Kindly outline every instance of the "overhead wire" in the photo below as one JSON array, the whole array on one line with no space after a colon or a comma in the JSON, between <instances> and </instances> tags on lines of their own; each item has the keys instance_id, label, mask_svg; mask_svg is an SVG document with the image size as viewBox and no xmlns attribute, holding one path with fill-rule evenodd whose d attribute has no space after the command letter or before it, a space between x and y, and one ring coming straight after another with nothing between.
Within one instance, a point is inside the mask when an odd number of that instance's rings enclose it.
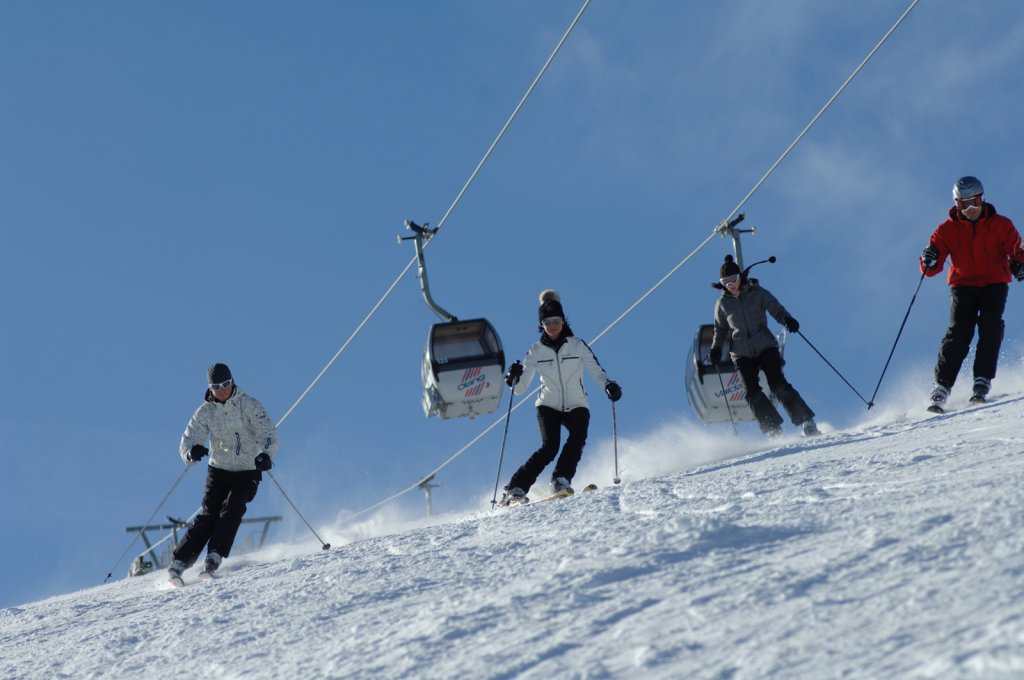
<instances>
[{"instance_id":1,"label":"overhead wire","mask_svg":"<svg viewBox=\"0 0 1024 680\"><path fill-rule=\"evenodd\" d=\"M817 112L810 121L727 216L715 227L710 235L674 266L661 278L591 340L589 344L595 344L637 307L666 282L685 264L707 245L713 238L724 230L730 219L736 215L806 135L903 22L920 0L912 0L906 9L835 92ZM350 519L366 514L418 488L423 481L430 479L448 465L462 455L485 435L504 421L508 416L502 416L486 428L469 442L416 483L366 508L347 516ZM523 398L510 412L516 410L525 403L527 398L538 391L541 387L537 387Z\"/></svg>"}]
</instances>

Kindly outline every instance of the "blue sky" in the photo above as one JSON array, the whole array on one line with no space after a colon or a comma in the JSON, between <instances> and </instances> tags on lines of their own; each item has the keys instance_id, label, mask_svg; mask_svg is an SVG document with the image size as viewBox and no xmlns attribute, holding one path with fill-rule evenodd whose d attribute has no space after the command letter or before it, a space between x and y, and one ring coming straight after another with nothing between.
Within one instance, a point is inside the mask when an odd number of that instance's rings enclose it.
<instances>
[{"instance_id":1,"label":"blue sky","mask_svg":"<svg viewBox=\"0 0 1024 680\"><path fill-rule=\"evenodd\" d=\"M130 540L123 527L144 521L182 470L176 443L203 394L207 364L226 361L241 385L279 419L341 346L413 256L412 244L395 244L405 219L438 223L582 3L546 0L539 2L71 3L4 3L0 9L0 222L2 226L3 396L0 430L4 444L1 607L101 582ZM739 202L901 14L910 2L595 2L426 254L437 302L462 318L485 316L496 326L510 359L522 356L536 337L537 293L554 286L577 335L592 339L694 249ZM977 174L1000 212L1024 223L1019 139L1024 10L1013 0L981 2L965 14L963 3L934 0L921 4L743 209L758 232L743 241L747 261L777 255L758 275L802 323L802 332L868 397L873 390L919 277L915 259L950 205L950 185L961 174ZM442 421L422 417L419 360L433 316L411 272L282 427L277 478L315 526L358 511L417 481L498 417ZM664 427L700 428L686 400L683 373L692 334L711 317L718 266L730 243L716 238L595 345L595 352L626 393L616 414L624 441ZM948 315L948 288L935 278L924 283L878 399L880 405L898 389L929 390L930 370ZM865 416L862 403L798 337L787 349L787 375L826 424L842 428ZM491 498L501 434L498 427L441 473L437 509L460 509ZM538 445L530 405L512 414L503 478ZM286 515L276 539L303 538L304 529L268 479L249 513ZM1020 287L1014 285L1007 305L1003 365L1021 363ZM159 513L186 516L198 505L205 470L192 470ZM592 390L591 452L608 444L612 422L606 400ZM421 493L397 501L407 513L423 512Z\"/></svg>"}]
</instances>

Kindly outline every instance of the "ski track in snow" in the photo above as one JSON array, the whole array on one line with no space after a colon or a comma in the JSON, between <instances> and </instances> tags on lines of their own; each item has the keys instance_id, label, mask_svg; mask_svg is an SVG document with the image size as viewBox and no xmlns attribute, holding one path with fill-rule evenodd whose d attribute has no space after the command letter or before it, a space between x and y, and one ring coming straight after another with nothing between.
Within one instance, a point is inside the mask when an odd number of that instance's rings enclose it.
<instances>
[{"instance_id":1,"label":"ski track in snow","mask_svg":"<svg viewBox=\"0 0 1024 680\"><path fill-rule=\"evenodd\" d=\"M810 440L785 440L747 455L511 512L486 510L442 518L432 525L353 541L353 529L335 528L330 552L303 545L279 546L226 562L215 583L198 581L198 567L186 573L187 587L172 590L159 572L0 611L0 676L7 678L137 678L182 674L228 678L471 677L494 678L832 678L1024 678L1024 514L1021 501L1022 397L933 417L906 416Z\"/></svg>"}]
</instances>

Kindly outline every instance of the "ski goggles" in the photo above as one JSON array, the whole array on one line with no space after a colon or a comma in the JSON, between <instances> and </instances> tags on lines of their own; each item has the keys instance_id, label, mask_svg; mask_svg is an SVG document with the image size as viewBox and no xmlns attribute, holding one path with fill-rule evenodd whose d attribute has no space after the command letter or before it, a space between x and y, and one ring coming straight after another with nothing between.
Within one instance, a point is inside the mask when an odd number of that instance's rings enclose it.
<instances>
[{"instance_id":1,"label":"ski goggles","mask_svg":"<svg viewBox=\"0 0 1024 680\"><path fill-rule=\"evenodd\" d=\"M736 274L731 276L720 278L721 285L726 286L734 286L738 284L740 279L740 274Z\"/></svg>"},{"instance_id":2,"label":"ski goggles","mask_svg":"<svg viewBox=\"0 0 1024 680\"><path fill-rule=\"evenodd\" d=\"M549 326L553 326L562 324L564 322L562 318L557 316L552 317L548 317L541 320L541 324L546 327Z\"/></svg>"},{"instance_id":3,"label":"ski goggles","mask_svg":"<svg viewBox=\"0 0 1024 680\"><path fill-rule=\"evenodd\" d=\"M983 203L983 196L980 194L971 198L964 199L956 198L956 204L958 208L962 210L969 207L981 207Z\"/></svg>"},{"instance_id":4,"label":"ski goggles","mask_svg":"<svg viewBox=\"0 0 1024 680\"><path fill-rule=\"evenodd\" d=\"M227 388L233 386L233 379L230 378L225 381L218 383L210 383L208 387L212 390L217 390Z\"/></svg>"}]
</instances>

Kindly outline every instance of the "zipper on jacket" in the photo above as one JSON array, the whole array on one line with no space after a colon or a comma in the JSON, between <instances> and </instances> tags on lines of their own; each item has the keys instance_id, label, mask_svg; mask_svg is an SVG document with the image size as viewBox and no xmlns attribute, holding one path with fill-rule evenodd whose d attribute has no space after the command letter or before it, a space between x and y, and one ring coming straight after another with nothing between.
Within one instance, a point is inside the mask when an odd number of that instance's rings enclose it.
<instances>
[{"instance_id":1,"label":"zipper on jacket","mask_svg":"<svg viewBox=\"0 0 1024 680\"><path fill-rule=\"evenodd\" d=\"M565 397L566 387L562 377L561 364L560 349L568 343L563 343L559 348L555 348L556 359L555 363L558 371L558 376L560 391L561 411L565 413Z\"/></svg>"},{"instance_id":2,"label":"zipper on jacket","mask_svg":"<svg viewBox=\"0 0 1024 680\"><path fill-rule=\"evenodd\" d=\"M235 436L236 443L235 454L236 456L240 455L241 446L240 435L238 432L234 432Z\"/></svg>"}]
</instances>

